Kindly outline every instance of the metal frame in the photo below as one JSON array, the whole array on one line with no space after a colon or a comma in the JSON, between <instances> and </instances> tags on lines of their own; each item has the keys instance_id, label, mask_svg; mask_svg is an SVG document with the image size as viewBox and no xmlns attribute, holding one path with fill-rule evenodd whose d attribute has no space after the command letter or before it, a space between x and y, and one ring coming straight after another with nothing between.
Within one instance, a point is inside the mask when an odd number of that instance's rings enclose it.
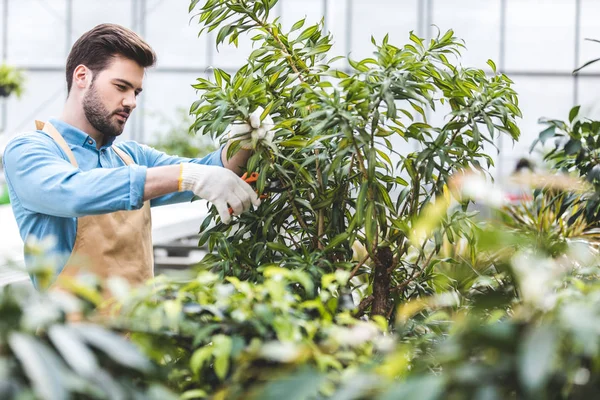
<instances>
[{"instance_id":1,"label":"metal frame","mask_svg":"<svg viewBox=\"0 0 600 400\"><path fill-rule=\"evenodd\" d=\"M579 101L579 77L600 77L600 73L592 73L584 72L576 75L566 72L522 71L506 69L506 32L507 28L506 13L508 2L517 0L500 0L500 50L498 64L499 72L516 77L538 77L561 78L570 77L574 80L573 89L573 105ZM417 0L417 31L420 35L430 38L432 34L433 11L435 7L434 0ZM148 9L147 0L131 0L132 12L132 28L137 31L143 36L147 28L147 15L165 0L158 1L152 9ZM156 68L153 72L160 73L193 73L204 74L211 69L214 59L214 49L209 44L206 51L206 66L194 68L185 66ZM65 58L69 51L73 40L73 0L65 0L65 18L56 13L49 13L66 25L65 50ZM582 0L575 0L575 51L573 69L578 67L580 53ZM131 134L133 139L143 141L145 128L143 115L146 107L146 102L142 96L139 107L140 111L132 122ZM346 12L344 16L346 29L346 54L352 50L352 31L355 0L346 0ZM0 0L3 2L2 25L3 42L2 59L4 63L8 58L8 28L10 0ZM57 72L64 71L64 66L35 66L19 65L24 71L39 72ZM0 107L0 133L7 124L7 101L3 98ZM322 0L325 30L330 26L327 0ZM279 15L283 15L285 0L281 0L276 7ZM48 100L43 98L36 110L43 109ZM49 0L37 0L44 5ZM28 121L18 124L24 126L30 120L28 115ZM498 169L502 170L499 162ZM500 138L498 145L502 144ZM212 34L207 40L211 40Z\"/></svg>"}]
</instances>

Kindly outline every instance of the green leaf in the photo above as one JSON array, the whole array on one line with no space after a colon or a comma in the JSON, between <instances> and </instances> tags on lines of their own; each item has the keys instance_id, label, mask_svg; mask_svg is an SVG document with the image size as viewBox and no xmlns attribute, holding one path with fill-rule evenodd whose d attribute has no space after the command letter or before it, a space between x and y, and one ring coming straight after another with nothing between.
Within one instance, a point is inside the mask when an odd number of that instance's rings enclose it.
<instances>
[{"instance_id":1,"label":"green leaf","mask_svg":"<svg viewBox=\"0 0 600 400\"><path fill-rule=\"evenodd\" d=\"M495 74L497 73L497 69L496 65L493 60L489 59L488 59L487 63L492 69Z\"/></svg>"},{"instance_id":2,"label":"green leaf","mask_svg":"<svg viewBox=\"0 0 600 400\"><path fill-rule=\"evenodd\" d=\"M267 242L266 244L269 249L285 254L289 256L293 256L294 252L287 246L281 243L277 242Z\"/></svg>"},{"instance_id":3,"label":"green leaf","mask_svg":"<svg viewBox=\"0 0 600 400\"><path fill-rule=\"evenodd\" d=\"M205 346L198 349L194 352L190 360L190 367L192 371L195 375L199 375L201 370L206 362L211 358L213 349L209 346Z\"/></svg>"},{"instance_id":4,"label":"green leaf","mask_svg":"<svg viewBox=\"0 0 600 400\"><path fill-rule=\"evenodd\" d=\"M290 33L303 27L304 24L306 20L306 18L303 19L298 21L291 27Z\"/></svg>"},{"instance_id":5,"label":"green leaf","mask_svg":"<svg viewBox=\"0 0 600 400\"><path fill-rule=\"evenodd\" d=\"M366 208L365 217L365 233L367 242L372 244L374 243L376 227L376 220L374 217L374 213L375 205L373 202L369 202Z\"/></svg>"},{"instance_id":6,"label":"green leaf","mask_svg":"<svg viewBox=\"0 0 600 400\"><path fill-rule=\"evenodd\" d=\"M232 346L232 338L228 336L222 335L217 335L213 337L213 355L215 356L214 367L216 375L222 380L224 380L229 370L229 363L231 354Z\"/></svg>"},{"instance_id":7,"label":"green leaf","mask_svg":"<svg viewBox=\"0 0 600 400\"><path fill-rule=\"evenodd\" d=\"M68 327L63 325L53 325L48 331L48 336L60 353L63 358L75 372L86 377L92 377L98 369L98 364L95 356L91 350L81 341L79 336Z\"/></svg>"},{"instance_id":8,"label":"green leaf","mask_svg":"<svg viewBox=\"0 0 600 400\"><path fill-rule=\"evenodd\" d=\"M7 340L11 348L26 374L39 398L46 400L55 400L67 399L69 396L65 387L60 378L56 356L45 345L41 343L35 338L29 335L17 332L12 332Z\"/></svg>"},{"instance_id":9,"label":"green leaf","mask_svg":"<svg viewBox=\"0 0 600 400\"><path fill-rule=\"evenodd\" d=\"M376 398L378 400L416 399L423 400L435 400L443 398L442 395L444 391L444 381L442 377L438 376L423 376L425 377L410 378L403 382L396 384L388 391L381 396Z\"/></svg>"},{"instance_id":10,"label":"green leaf","mask_svg":"<svg viewBox=\"0 0 600 400\"><path fill-rule=\"evenodd\" d=\"M144 357L134 345L119 335L94 324L86 323L72 324L72 330L78 334L83 340L102 351L118 363L125 366L136 369L143 372L148 372L153 368L148 359Z\"/></svg>"},{"instance_id":11,"label":"green leaf","mask_svg":"<svg viewBox=\"0 0 600 400\"><path fill-rule=\"evenodd\" d=\"M317 398L321 387L326 378L325 375L318 372L312 369L306 369L306 370L282 377L283 378L268 383L261 392L259 398L262 400L279 400L283 399L290 400L301 400Z\"/></svg>"},{"instance_id":12,"label":"green leaf","mask_svg":"<svg viewBox=\"0 0 600 400\"><path fill-rule=\"evenodd\" d=\"M199 389L192 389L194 390L189 390L183 393L179 398L179 400L189 400L201 398L207 398L208 394L203 390Z\"/></svg>"},{"instance_id":13,"label":"green leaf","mask_svg":"<svg viewBox=\"0 0 600 400\"><path fill-rule=\"evenodd\" d=\"M309 38L318 30L318 26L317 25L313 25L315 26L312 26L303 31L296 40L297 41L302 41Z\"/></svg>"},{"instance_id":14,"label":"green leaf","mask_svg":"<svg viewBox=\"0 0 600 400\"><path fill-rule=\"evenodd\" d=\"M522 383L529 391L535 393L542 389L545 383L549 378L551 372L554 368L553 361L557 346L557 336L553 327L542 325L534 328L526 334L525 340L521 342L519 357L519 376Z\"/></svg>"},{"instance_id":15,"label":"green leaf","mask_svg":"<svg viewBox=\"0 0 600 400\"><path fill-rule=\"evenodd\" d=\"M574 139L570 139L564 147L564 149L567 155L573 155L577 153L581 150L582 146L582 145L581 141Z\"/></svg>"},{"instance_id":16,"label":"green leaf","mask_svg":"<svg viewBox=\"0 0 600 400\"><path fill-rule=\"evenodd\" d=\"M584 68L599 61L600 61L600 58L599 58L586 62L585 64L573 71L574 74L578 72Z\"/></svg>"},{"instance_id":17,"label":"green leaf","mask_svg":"<svg viewBox=\"0 0 600 400\"><path fill-rule=\"evenodd\" d=\"M577 116L580 110L581 106L580 107L579 105L572 108L569 114L569 122L572 123L573 121Z\"/></svg>"},{"instance_id":18,"label":"green leaf","mask_svg":"<svg viewBox=\"0 0 600 400\"><path fill-rule=\"evenodd\" d=\"M344 232L334 237L325 248L325 251L328 251L334 249L341 244L347 241L350 235L346 232Z\"/></svg>"},{"instance_id":19,"label":"green leaf","mask_svg":"<svg viewBox=\"0 0 600 400\"><path fill-rule=\"evenodd\" d=\"M547 128L540 133L539 136L540 141L544 144L546 140L550 138L555 136L556 133L555 130L556 129L554 125L552 125Z\"/></svg>"},{"instance_id":20,"label":"green leaf","mask_svg":"<svg viewBox=\"0 0 600 400\"><path fill-rule=\"evenodd\" d=\"M421 47L424 47L422 40L411 31L409 37L411 41L412 41Z\"/></svg>"}]
</instances>

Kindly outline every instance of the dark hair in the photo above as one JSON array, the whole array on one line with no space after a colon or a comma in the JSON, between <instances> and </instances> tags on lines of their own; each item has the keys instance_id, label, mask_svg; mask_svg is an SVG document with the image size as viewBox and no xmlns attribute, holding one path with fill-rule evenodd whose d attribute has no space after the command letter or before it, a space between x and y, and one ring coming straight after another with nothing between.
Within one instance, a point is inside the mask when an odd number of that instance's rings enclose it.
<instances>
[{"instance_id":1,"label":"dark hair","mask_svg":"<svg viewBox=\"0 0 600 400\"><path fill-rule=\"evenodd\" d=\"M534 165L531 161L526 158L520 158L517 163L515 168L515 172L519 172L524 169L529 169L532 173L534 170Z\"/></svg>"},{"instance_id":2,"label":"dark hair","mask_svg":"<svg viewBox=\"0 0 600 400\"><path fill-rule=\"evenodd\" d=\"M117 54L134 61L144 68L153 66L156 61L156 55L152 48L138 35L134 32L122 26L115 24L102 24L95 27L81 36L74 44L67 59L66 70L66 77L68 93L70 93L72 84L74 71L77 66L83 64L96 74L107 68Z\"/></svg>"}]
</instances>

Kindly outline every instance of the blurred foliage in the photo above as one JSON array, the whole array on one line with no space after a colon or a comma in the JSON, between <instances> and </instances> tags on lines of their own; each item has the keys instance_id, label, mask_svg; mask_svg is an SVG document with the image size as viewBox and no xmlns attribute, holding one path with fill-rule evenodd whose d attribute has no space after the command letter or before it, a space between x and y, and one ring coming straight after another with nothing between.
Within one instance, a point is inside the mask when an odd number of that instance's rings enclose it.
<instances>
[{"instance_id":1,"label":"blurred foliage","mask_svg":"<svg viewBox=\"0 0 600 400\"><path fill-rule=\"evenodd\" d=\"M186 109L182 108L177 108L175 118L170 119L163 116L158 124L165 129L154 133L158 139L150 144L154 148L170 155L175 155L190 158L200 158L216 150L214 142L209 138L204 136L194 135L189 131L193 121Z\"/></svg>"},{"instance_id":2,"label":"blurred foliage","mask_svg":"<svg viewBox=\"0 0 600 400\"><path fill-rule=\"evenodd\" d=\"M23 71L12 66L5 64L0 64L0 97L8 97L14 93L19 98L22 94L25 81L25 77Z\"/></svg>"},{"instance_id":3,"label":"blurred foliage","mask_svg":"<svg viewBox=\"0 0 600 400\"><path fill-rule=\"evenodd\" d=\"M584 179L592 185L594 190L579 198L576 203L581 204L572 217L571 224L582 215L588 223L597 224L600 218L600 121L593 121L579 116L580 106L576 106L570 110L568 122L557 120L539 119L546 127L531 146L532 150L548 142L553 144L553 148L544 154L544 159L560 174L572 174Z\"/></svg>"},{"instance_id":4,"label":"blurred foliage","mask_svg":"<svg viewBox=\"0 0 600 400\"><path fill-rule=\"evenodd\" d=\"M82 304L73 296L66 293L38 293L26 286L5 286L0 292L0 399L43 399L47 400L68 399L175 399L174 395L161 385L162 371L122 336L101 326L85 322L67 322L67 316L81 316Z\"/></svg>"},{"instance_id":5,"label":"blurred foliage","mask_svg":"<svg viewBox=\"0 0 600 400\"><path fill-rule=\"evenodd\" d=\"M225 42L236 44L241 33L250 35L255 48L244 65L233 75L215 68L214 79L197 78L200 97L190 108L196 119L192 128L199 133L222 137L230 123L247 120L250 113L260 106L274 119L276 132L273 147L258 145L246 168L259 173L257 192L271 194L258 209L240 216L234 225L221 224L214 209L202 225L200 242L216 252L204 258L203 266L244 280L261 281L257 268L272 265L309 272L317 291L322 275L341 269L356 277L350 285L361 302L358 313L391 317L397 305L415 296L429 293L433 262L444 241L454 242L466 236L461 227L470 225L468 217L460 207L445 215L443 233L414 225L414 217L424 210L446 212L444 189L451 173L467 166L483 171L494 162L483 150L483 145L501 134L517 140L520 133L515 121L521 115L510 78L495 72L489 77L483 70L463 67L456 61L463 46L451 30L426 41L411 32L408 44L397 48L385 37L379 42L372 38L374 57L361 60L344 59L350 66L349 72L334 67L342 58L329 56L333 38L323 30L323 22L308 27L302 19L287 30L269 14L277 1L192 0L189 10L198 17L203 31L216 31L217 46ZM448 115L437 127L427 122L428 112L441 109ZM401 140L407 148L396 148L391 140ZM361 249L359 257L353 257L353 246ZM239 143L228 148L232 153L239 149Z\"/></svg>"},{"instance_id":6,"label":"blurred foliage","mask_svg":"<svg viewBox=\"0 0 600 400\"><path fill-rule=\"evenodd\" d=\"M223 281L213 274L205 272L189 283L175 283L162 276L150 287L131 298L123 305L119 319L112 322L132 333L131 338L149 355L169 371L169 384L186 398L247 399L254 388L283 375L313 367L325 376L304 389L305 394L332 391L342 374L359 366L377 362L377 348L385 346L387 325L382 318L375 323L357 320L345 308L353 305L344 296L338 297L348 276L346 272L323 276L322 289L318 296L309 300L303 300L299 293L313 292L312 281L306 273L271 266L263 271L265 278L263 284L253 284L230 277Z\"/></svg>"}]
</instances>

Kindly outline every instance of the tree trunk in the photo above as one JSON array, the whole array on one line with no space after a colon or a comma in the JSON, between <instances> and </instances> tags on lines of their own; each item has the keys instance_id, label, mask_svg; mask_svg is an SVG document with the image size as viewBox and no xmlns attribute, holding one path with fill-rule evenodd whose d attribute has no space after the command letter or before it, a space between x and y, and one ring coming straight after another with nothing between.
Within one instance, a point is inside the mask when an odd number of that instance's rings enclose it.
<instances>
[{"instance_id":1,"label":"tree trunk","mask_svg":"<svg viewBox=\"0 0 600 400\"><path fill-rule=\"evenodd\" d=\"M390 268L393 262L393 253L389 247L382 247L377 250L376 256L374 261L375 265L375 271L373 283L373 301L371 311L371 316L380 315L387 316L389 306L388 303L388 299L390 291L391 277L391 273Z\"/></svg>"}]
</instances>

